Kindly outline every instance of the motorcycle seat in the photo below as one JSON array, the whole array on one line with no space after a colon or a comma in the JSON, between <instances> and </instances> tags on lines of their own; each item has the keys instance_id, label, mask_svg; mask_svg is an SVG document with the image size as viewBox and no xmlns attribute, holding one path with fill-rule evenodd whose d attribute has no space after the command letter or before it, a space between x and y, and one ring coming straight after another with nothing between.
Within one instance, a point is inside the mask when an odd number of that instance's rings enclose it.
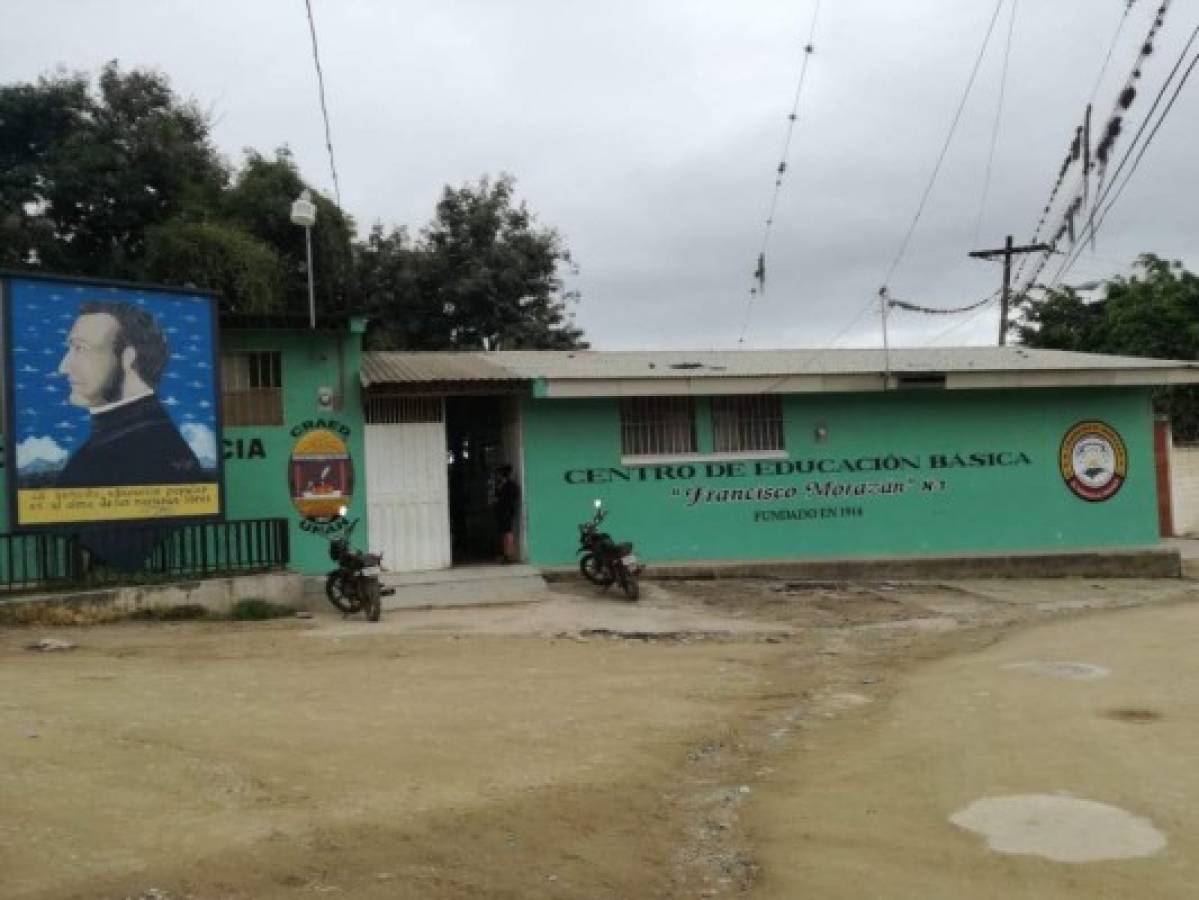
<instances>
[{"instance_id":1,"label":"motorcycle seat","mask_svg":"<svg viewBox=\"0 0 1199 900\"><path fill-rule=\"evenodd\" d=\"M628 555L633 550L633 544L628 542L617 544L615 548L617 554L621 556Z\"/></svg>"}]
</instances>

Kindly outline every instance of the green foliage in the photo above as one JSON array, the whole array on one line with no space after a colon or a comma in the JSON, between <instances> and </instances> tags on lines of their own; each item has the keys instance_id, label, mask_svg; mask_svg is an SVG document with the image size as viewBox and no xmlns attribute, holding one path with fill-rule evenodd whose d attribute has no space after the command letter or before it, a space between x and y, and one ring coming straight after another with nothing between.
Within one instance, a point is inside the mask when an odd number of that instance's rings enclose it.
<instances>
[{"instance_id":1,"label":"green foliage","mask_svg":"<svg viewBox=\"0 0 1199 900\"><path fill-rule=\"evenodd\" d=\"M290 221L290 206L306 187L311 191L317 208L316 224L312 228L314 288L318 309L325 313L345 311L353 306L349 289L352 283L354 222L331 201L305 184L288 149L280 148L271 160L254 151L246 151L244 163L231 188L221 198L221 213L227 220L278 253L279 310L307 314L308 308L307 256L304 230Z\"/></svg>"},{"instance_id":2,"label":"green foliage","mask_svg":"<svg viewBox=\"0 0 1199 900\"><path fill-rule=\"evenodd\" d=\"M264 620L294 616L296 611L294 607L275 603L261 599L245 599L236 602L230 609L230 618L234 620Z\"/></svg>"},{"instance_id":3,"label":"green foliage","mask_svg":"<svg viewBox=\"0 0 1199 900\"><path fill-rule=\"evenodd\" d=\"M1150 253L1139 257L1132 277L1116 277L1107 283L1102 299L1087 301L1069 287L1049 292L1044 298L1030 303L1025 312L1025 322L1017 327L1021 341L1029 347L1180 360L1199 360L1199 277L1183 268L1181 262L1168 262ZM1199 440L1199 391L1192 387L1180 386L1158 390L1154 406L1170 415L1177 440Z\"/></svg>"},{"instance_id":4,"label":"green foliage","mask_svg":"<svg viewBox=\"0 0 1199 900\"><path fill-rule=\"evenodd\" d=\"M144 270L147 280L172 284L191 284L199 288L215 291L227 299L227 308L244 313L260 313L272 311L279 299L281 266L278 255L271 246L226 223L190 223L173 220L147 230Z\"/></svg>"},{"instance_id":5,"label":"green foliage","mask_svg":"<svg viewBox=\"0 0 1199 900\"><path fill-rule=\"evenodd\" d=\"M36 84L0 87L0 134L0 167L7 173L0 185L0 207L5 225L0 235L0 258L6 265L39 265L48 270L126 278L140 277L147 229L176 217L194 216L211 204L227 181L226 169L209 141L207 119L194 105L176 99L164 74L138 71L124 74L113 61L100 74L98 96L90 93L87 80L80 75L45 77Z\"/></svg>"},{"instance_id":6,"label":"green foliage","mask_svg":"<svg viewBox=\"0 0 1199 900\"><path fill-rule=\"evenodd\" d=\"M308 313L307 253L304 230L290 222L290 207L306 185L289 151L282 147L270 158L250 149L236 171L220 157L211 141L209 120L196 104L176 97L165 74L140 70L123 72L115 61L104 66L95 89L85 75L60 73L35 82L0 86L0 267L194 286L219 292L228 311ZM430 224L413 240L403 228L386 233L378 225L363 242L355 243L355 223L326 197L312 190L318 212L312 233L315 298L321 313L364 312L374 320L370 343L380 348L463 349L569 348L584 346L567 308L578 296L564 289L560 273L572 260L559 233L539 226L524 203L515 203L512 177L456 188L446 187Z\"/></svg>"},{"instance_id":7,"label":"green foliage","mask_svg":"<svg viewBox=\"0 0 1199 900\"><path fill-rule=\"evenodd\" d=\"M359 253L359 294L376 327L372 336L373 346L412 349L564 349L582 346L582 333L570 319L566 304L578 298L573 292L564 292L559 267L571 265L570 254L556 230L538 227L525 203L514 204L515 180L503 175L493 183L484 177L475 187L445 188L434 218L414 242L402 231L386 235L377 227Z\"/></svg>"}]
</instances>

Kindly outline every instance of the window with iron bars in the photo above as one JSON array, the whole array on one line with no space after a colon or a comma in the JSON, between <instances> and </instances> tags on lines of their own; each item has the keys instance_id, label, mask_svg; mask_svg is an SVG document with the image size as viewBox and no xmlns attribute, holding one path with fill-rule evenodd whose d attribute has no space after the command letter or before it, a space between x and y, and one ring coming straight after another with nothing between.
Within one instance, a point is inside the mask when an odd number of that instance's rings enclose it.
<instances>
[{"instance_id":1,"label":"window with iron bars","mask_svg":"<svg viewBox=\"0 0 1199 900\"><path fill-rule=\"evenodd\" d=\"M713 448L715 453L760 453L784 451L781 403L779 395L713 396L711 403L713 430Z\"/></svg>"},{"instance_id":2,"label":"window with iron bars","mask_svg":"<svg viewBox=\"0 0 1199 900\"><path fill-rule=\"evenodd\" d=\"M283 424L283 403L281 353L277 351L235 351L221 354L221 379L223 422L225 427L259 426L278 426Z\"/></svg>"},{"instance_id":3,"label":"window with iron bars","mask_svg":"<svg viewBox=\"0 0 1199 900\"><path fill-rule=\"evenodd\" d=\"M690 398L653 397L649 398L624 398L621 402L622 455L627 457L640 456L666 456L695 454L697 450L694 401Z\"/></svg>"}]
</instances>

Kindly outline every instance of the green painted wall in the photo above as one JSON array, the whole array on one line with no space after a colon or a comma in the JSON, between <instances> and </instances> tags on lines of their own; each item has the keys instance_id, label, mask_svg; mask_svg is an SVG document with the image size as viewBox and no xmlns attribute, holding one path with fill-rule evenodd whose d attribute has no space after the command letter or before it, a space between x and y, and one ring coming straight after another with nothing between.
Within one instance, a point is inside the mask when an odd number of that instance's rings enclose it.
<instances>
[{"instance_id":1,"label":"green painted wall","mask_svg":"<svg viewBox=\"0 0 1199 900\"><path fill-rule=\"evenodd\" d=\"M601 498L610 511L605 527L619 540L632 540L646 561L873 556L1154 545L1158 542L1150 401L1145 389L1030 390L983 392L895 392L886 394L794 395L783 398L786 460L740 460L740 470L728 471L729 460L693 460L694 474L678 465L621 465L619 400L526 399L522 407L529 556L535 565L565 565L576 559L577 524L590 516L592 499ZM1128 449L1128 474L1120 491L1103 502L1087 502L1070 491L1060 473L1058 458L1063 438L1074 423L1095 418L1116 428ZM738 502L727 492L754 488L795 489L794 496ZM701 397L697 416L701 450L712 445L704 433L707 401ZM827 439L817 442L817 426L827 429ZM887 471L887 457L902 468ZM853 496L858 491L892 491ZM846 471L845 460L859 471Z\"/></svg>"},{"instance_id":2,"label":"green painted wall","mask_svg":"<svg viewBox=\"0 0 1199 900\"><path fill-rule=\"evenodd\" d=\"M354 466L354 490L348 518L362 517L353 539L357 547L369 546L365 509L365 464L363 420L359 379L362 333L263 331L225 331L221 337L222 350L277 350L281 352L285 424L281 427L224 428L222 434L224 449L226 516L228 520L280 517L290 520L291 568L311 574L327 572L332 566L327 554L327 541L311 523L305 523L291 500L288 473L292 449L307 423L319 427L321 422L349 429L346 441ZM317 401L318 389L326 385L341 393L341 403L335 411L322 412ZM30 544L23 560L13 560L17 578L32 577L40 568ZM7 503L0 503L0 534L8 531ZM0 557L0 578L6 577L7 561ZM0 469L0 490L5 490L4 471Z\"/></svg>"},{"instance_id":3,"label":"green painted wall","mask_svg":"<svg viewBox=\"0 0 1199 900\"><path fill-rule=\"evenodd\" d=\"M225 427L222 432L225 459L226 515L229 519L284 517L290 519L291 568L309 574L327 572L332 566L327 554L327 542L318 529L304 521L290 499L289 464L293 447L308 427L327 427L331 430L349 429L345 440L353 463L354 475L353 497L347 517L362 518L353 536L356 547L369 546L365 509L365 455L359 374L361 358L361 333L265 331L229 331L222 334L222 351L281 351L284 402L284 425L280 427ZM331 411L322 411L317 400L320 387L332 387L341 396L339 407Z\"/></svg>"}]
</instances>

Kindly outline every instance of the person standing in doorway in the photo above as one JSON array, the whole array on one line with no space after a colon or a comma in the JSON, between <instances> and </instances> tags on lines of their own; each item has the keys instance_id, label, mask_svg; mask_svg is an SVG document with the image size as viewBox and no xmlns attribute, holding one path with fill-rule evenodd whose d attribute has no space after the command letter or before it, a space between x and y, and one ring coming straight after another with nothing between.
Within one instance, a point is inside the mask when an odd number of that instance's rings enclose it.
<instances>
[{"instance_id":1,"label":"person standing in doorway","mask_svg":"<svg viewBox=\"0 0 1199 900\"><path fill-rule=\"evenodd\" d=\"M496 478L494 514L501 545L501 561L505 563L513 563L518 561L515 541L514 528L520 501L520 488L512 476L512 466L503 465L497 468Z\"/></svg>"}]
</instances>

